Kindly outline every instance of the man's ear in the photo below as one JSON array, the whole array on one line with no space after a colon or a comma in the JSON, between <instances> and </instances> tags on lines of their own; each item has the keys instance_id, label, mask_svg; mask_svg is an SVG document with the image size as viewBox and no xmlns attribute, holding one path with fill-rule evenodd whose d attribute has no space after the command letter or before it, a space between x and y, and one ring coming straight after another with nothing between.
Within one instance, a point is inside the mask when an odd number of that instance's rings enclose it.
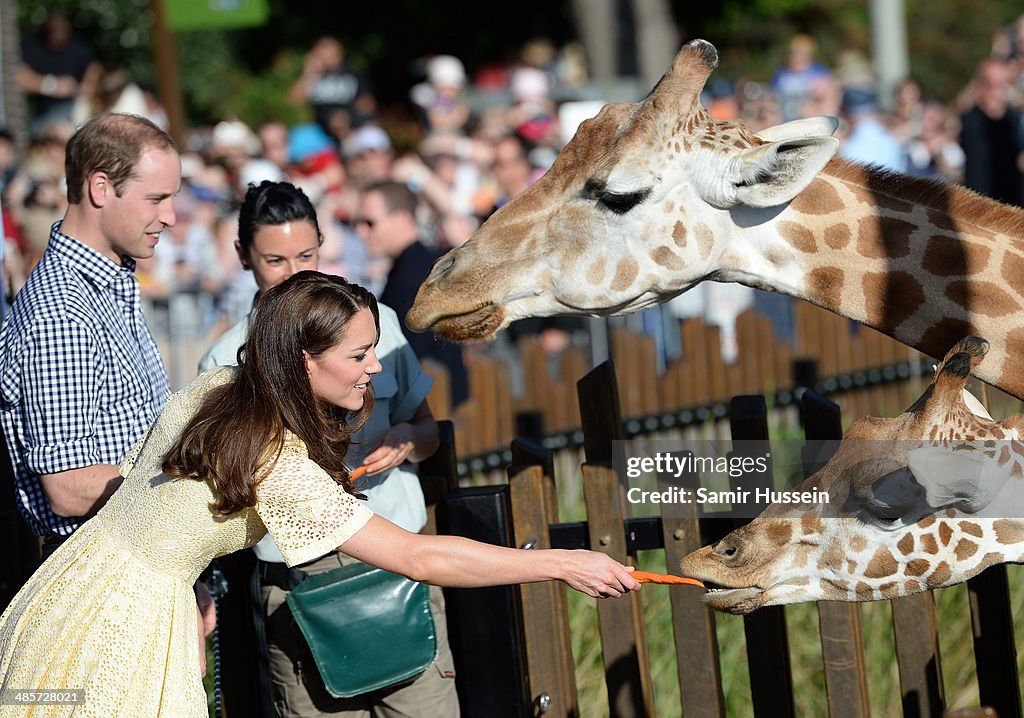
<instances>
[{"instance_id":1,"label":"man's ear","mask_svg":"<svg viewBox=\"0 0 1024 718\"><path fill-rule=\"evenodd\" d=\"M88 177L86 189L87 198L94 207L103 207L115 193L113 185L108 175L104 172L95 172Z\"/></svg>"}]
</instances>

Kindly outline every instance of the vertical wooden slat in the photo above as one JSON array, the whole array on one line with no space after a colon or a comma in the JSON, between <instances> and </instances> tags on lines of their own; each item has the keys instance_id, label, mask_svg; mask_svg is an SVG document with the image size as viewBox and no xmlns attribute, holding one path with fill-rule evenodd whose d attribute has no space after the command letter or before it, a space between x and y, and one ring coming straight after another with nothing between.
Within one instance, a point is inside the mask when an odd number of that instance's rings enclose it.
<instances>
[{"instance_id":1,"label":"vertical wooden slat","mask_svg":"<svg viewBox=\"0 0 1024 718\"><path fill-rule=\"evenodd\" d=\"M891 600L897 658L900 680L904 718L941 718L944 708L944 688L942 680L934 596L931 592Z\"/></svg>"},{"instance_id":2,"label":"vertical wooden slat","mask_svg":"<svg viewBox=\"0 0 1024 718\"><path fill-rule=\"evenodd\" d=\"M783 386L789 386L791 383L787 374L781 375L776 374L774 357L780 343L775 337L772 323L768 318L755 313L757 320L757 335L755 344L752 350L755 354L758 367L756 385L760 391L776 390ZM787 361L787 372L789 365Z\"/></svg>"},{"instance_id":3,"label":"vertical wooden slat","mask_svg":"<svg viewBox=\"0 0 1024 718\"><path fill-rule=\"evenodd\" d=\"M577 382L577 389L584 440L584 449L587 463L612 463L613 442L622 438L622 427L620 403L615 368L611 360L607 360L593 369Z\"/></svg>"},{"instance_id":4,"label":"vertical wooden slat","mask_svg":"<svg viewBox=\"0 0 1024 718\"><path fill-rule=\"evenodd\" d=\"M622 562L626 562L625 523L626 513L625 494L612 469L613 442L621 437L621 413L614 364L608 360L584 376L577 384L583 426L586 463L582 466L584 497L587 511L590 546ZM647 650L643 632L642 605L639 594L632 593L620 599L599 601L597 606L611 717L655 716Z\"/></svg>"},{"instance_id":5,"label":"vertical wooden slat","mask_svg":"<svg viewBox=\"0 0 1024 718\"><path fill-rule=\"evenodd\" d=\"M550 702L545 715L560 718L573 718L579 714L564 589L557 581L521 585L520 592L524 629L524 638L528 670L529 695L534 706L539 706L545 694ZM510 467L509 479L514 540L517 546L531 545L537 549L551 548L549 526L553 521L552 492L548 490L549 482L541 465Z\"/></svg>"},{"instance_id":6,"label":"vertical wooden slat","mask_svg":"<svg viewBox=\"0 0 1024 718\"><path fill-rule=\"evenodd\" d=\"M714 612L703 603L700 588L680 586L673 589L669 595L671 605L681 699L683 714L688 718L725 718L725 707ZM662 509L662 530L669 573L674 573L683 557L702 546L698 504L663 504ZM677 486L695 492L699 485L697 474L690 473L677 480L667 474L658 474L659 492Z\"/></svg>"},{"instance_id":7,"label":"vertical wooden slat","mask_svg":"<svg viewBox=\"0 0 1024 718\"><path fill-rule=\"evenodd\" d=\"M585 375L590 366L589 360L582 349L574 347L566 351L561 358L562 383L564 390L560 397L564 407L564 423L551 428L561 431L581 426L580 410L575 391L573 389L575 382L581 377Z\"/></svg>"},{"instance_id":8,"label":"vertical wooden slat","mask_svg":"<svg viewBox=\"0 0 1024 718\"><path fill-rule=\"evenodd\" d=\"M865 655L862 639L860 607L855 603L822 601L817 603L829 714L833 718L868 718L870 711ZM803 458L805 476L812 476L830 456L842 436L840 411L838 405L809 390L801 398L801 412L806 440L811 444L805 447Z\"/></svg>"},{"instance_id":9,"label":"vertical wooden slat","mask_svg":"<svg viewBox=\"0 0 1024 718\"><path fill-rule=\"evenodd\" d=\"M626 375L630 377L630 383L636 383L640 389L638 400L638 414L647 415L655 413L658 408L658 393L657 382L658 376L654 342L653 336L647 335L639 335L634 334L633 339L637 346L637 373Z\"/></svg>"},{"instance_id":10,"label":"vertical wooden slat","mask_svg":"<svg viewBox=\"0 0 1024 718\"><path fill-rule=\"evenodd\" d=\"M720 348L720 330L714 326L705 326L706 339L703 375L698 381L702 380L707 382L711 401L724 401L728 399L729 395L726 371L726 366L722 360Z\"/></svg>"},{"instance_id":11,"label":"vertical wooden slat","mask_svg":"<svg viewBox=\"0 0 1024 718\"><path fill-rule=\"evenodd\" d=\"M525 389L529 408L538 410L542 412L545 426L554 426L554 408L549 400L549 386L550 380L547 368L547 359L542 347L537 342L525 337L518 342L517 347L520 357Z\"/></svg>"},{"instance_id":12,"label":"vertical wooden slat","mask_svg":"<svg viewBox=\"0 0 1024 718\"><path fill-rule=\"evenodd\" d=\"M597 601L597 609L611 718L645 718L655 715L652 684L650 679L648 654L643 629L642 604L639 593L631 593L618 599ZM624 520L624 493L610 465L583 464L583 487L588 519L588 531L591 548L606 553L621 562L627 562Z\"/></svg>"},{"instance_id":13,"label":"vertical wooden slat","mask_svg":"<svg viewBox=\"0 0 1024 718\"><path fill-rule=\"evenodd\" d=\"M796 715L792 691L792 680L784 608L780 606L767 606L743 618L744 622L754 715L778 718ZM734 441L768 441L767 412L764 397L733 397L730 403L730 424ZM747 523L748 519L737 523Z\"/></svg>"},{"instance_id":14,"label":"vertical wooden slat","mask_svg":"<svg viewBox=\"0 0 1024 718\"><path fill-rule=\"evenodd\" d=\"M448 372L445 366L436 360L424 357L420 362L422 368L426 374L432 378L433 383L427 398L434 416L445 419L452 419L452 411L450 395L450 380ZM470 394L472 395L473 386L470 386Z\"/></svg>"},{"instance_id":15,"label":"vertical wooden slat","mask_svg":"<svg viewBox=\"0 0 1024 718\"><path fill-rule=\"evenodd\" d=\"M683 323L682 328L684 346L685 368L683 387L689 397L689 404L696 405L704 403L710 399L710 386L703 372L706 347L710 339L707 334L707 327L701 319L690 319Z\"/></svg>"},{"instance_id":16,"label":"vertical wooden slat","mask_svg":"<svg viewBox=\"0 0 1024 718\"><path fill-rule=\"evenodd\" d=\"M759 358L765 347L759 344L759 317L755 311L748 309L739 315L736 320L736 326L738 346L738 355L736 364L740 369L741 379L736 390L739 393L748 394L767 390L761 380Z\"/></svg>"},{"instance_id":17,"label":"vertical wooden slat","mask_svg":"<svg viewBox=\"0 0 1024 718\"><path fill-rule=\"evenodd\" d=\"M981 705L994 708L1000 718L1021 718L1022 712L1020 680L1017 673L1017 655L1014 637L1013 613L1010 601L1007 566L999 565L991 567L967 582L969 594L977 675Z\"/></svg>"},{"instance_id":18,"label":"vertical wooden slat","mask_svg":"<svg viewBox=\"0 0 1024 718\"><path fill-rule=\"evenodd\" d=\"M514 405L511 389L511 382L508 366L502 362L493 361L495 388L495 398L497 413L495 420L496 427L495 432L499 446L506 446L515 436Z\"/></svg>"},{"instance_id":19,"label":"vertical wooden slat","mask_svg":"<svg viewBox=\"0 0 1024 718\"><path fill-rule=\"evenodd\" d=\"M477 355L471 357L468 363L469 378L472 388L472 396L478 407L480 421L476 434L479 443L476 451L492 450L499 447L498 424L498 413L505 409L498 402L495 362L484 356Z\"/></svg>"},{"instance_id":20,"label":"vertical wooden slat","mask_svg":"<svg viewBox=\"0 0 1024 718\"><path fill-rule=\"evenodd\" d=\"M418 474L427 510L427 525L422 529L422 533L437 534L437 509L448 493L457 491L459 487L457 469L456 446L453 423L449 420L438 420L439 445L435 453L418 464Z\"/></svg>"}]
</instances>

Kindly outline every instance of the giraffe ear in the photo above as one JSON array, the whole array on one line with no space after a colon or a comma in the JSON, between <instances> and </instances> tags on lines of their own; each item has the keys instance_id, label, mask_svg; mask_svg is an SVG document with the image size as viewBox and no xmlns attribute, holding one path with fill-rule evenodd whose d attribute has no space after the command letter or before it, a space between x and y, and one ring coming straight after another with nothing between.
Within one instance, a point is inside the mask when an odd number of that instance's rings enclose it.
<instances>
[{"instance_id":1,"label":"giraffe ear","mask_svg":"<svg viewBox=\"0 0 1024 718\"><path fill-rule=\"evenodd\" d=\"M999 493L1009 476L1009 471L1002 470L995 461L982 453L968 450L955 451L937 446L927 446L909 451L907 455L908 468L925 491L927 503L934 508L954 507L968 513L977 513L989 505Z\"/></svg>"},{"instance_id":2,"label":"giraffe ear","mask_svg":"<svg viewBox=\"0 0 1024 718\"><path fill-rule=\"evenodd\" d=\"M742 151L732 164L733 171L727 178L728 185L724 189L725 201L706 198L711 204L727 207L743 204L755 207L773 207L790 201L808 186L838 150L840 140L827 136L818 136L772 142Z\"/></svg>"},{"instance_id":3,"label":"giraffe ear","mask_svg":"<svg viewBox=\"0 0 1024 718\"><path fill-rule=\"evenodd\" d=\"M838 118L828 116L819 116L799 119L763 129L757 133L758 137L767 142L774 142L803 139L818 137L827 137L833 135L839 124Z\"/></svg>"}]
</instances>

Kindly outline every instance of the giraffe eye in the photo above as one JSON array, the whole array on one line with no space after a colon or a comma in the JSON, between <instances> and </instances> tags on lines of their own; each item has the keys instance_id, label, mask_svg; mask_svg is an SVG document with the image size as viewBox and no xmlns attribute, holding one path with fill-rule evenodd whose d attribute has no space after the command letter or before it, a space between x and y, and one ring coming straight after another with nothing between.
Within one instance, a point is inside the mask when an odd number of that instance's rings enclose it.
<instances>
[{"instance_id":1,"label":"giraffe eye","mask_svg":"<svg viewBox=\"0 0 1024 718\"><path fill-rule=\"evenodd\" d=\"M635 192L619 194L607 191L603 191L597 194L597 202L616 214L625 214L644 200L650 193L650 189L646 189Z\"/></svg>"}]
</instances>

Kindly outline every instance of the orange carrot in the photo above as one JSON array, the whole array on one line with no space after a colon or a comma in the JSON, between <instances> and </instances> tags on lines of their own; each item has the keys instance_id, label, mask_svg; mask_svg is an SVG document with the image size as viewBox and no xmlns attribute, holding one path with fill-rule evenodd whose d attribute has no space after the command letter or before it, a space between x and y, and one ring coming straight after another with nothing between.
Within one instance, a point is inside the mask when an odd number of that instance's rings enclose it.
<instances>
[{"instance_id":1,"label":"orange carrot","mask_svg":"<svg viewBox=\"0 0 1024 718\"><path fill-rule=\"evenodd\" d=\"M695 579L680 577L672 575L654 573L643 571L635 570L630 573L639 583L669 584L678 585L692 585L704 587L703 583Z\"/></svg>"},{"instance_id":2,"label":"orange carrot","mask_svg":"<svg viewBox=\"0 0 1024 718\"><path fill-rule=\"evenodd\" d=\"M349 481L354 481L358 479L364 475L367 471L367 465L361 465L350 473Z\"/></svg>"}]
</instances>

